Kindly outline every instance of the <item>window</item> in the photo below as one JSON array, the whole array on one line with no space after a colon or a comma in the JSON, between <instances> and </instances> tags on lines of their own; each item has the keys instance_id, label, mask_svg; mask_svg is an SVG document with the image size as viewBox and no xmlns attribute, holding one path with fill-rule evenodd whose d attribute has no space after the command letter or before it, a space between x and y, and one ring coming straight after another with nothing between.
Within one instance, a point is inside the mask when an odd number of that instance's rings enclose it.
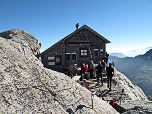
<instances>
[{"instance_id":1,"label":"window","mask_svg":"<svg viewBox=\"0 0 152 114\"><path fill-rule=\"evenodd\" d=\"M83 57L88 57L88 49L80 49L80 56Z\"/></svg>"},{"instance_id":2,"label":"window","mask_svg":"<svg viewBox=\"0 0 152 114\"><path fill-rule=\"evenodd\" d=\"M76 53L66 53L66 60L72 60L70 59L75 60L76 60Z\"/></svg>"},{"instance_id":3,"label":"window","mask_svg":"<svg viewBox=\"0 0 152 114\"><path fill-rule=\"evenodd\" d=\"M55 65L61 65L61 56L56 56L55 59Z\"/></svg>"},{"instance_id":4,"label":"window","mask_svg":"<svg viewBox=\"0 0 152 114\"><path fill-rule=\"evenodd\" d=\"M72 54L72 60L76 60L76 54Z\"/></svg>"},{"instance_id":5,"label":"window","mask_svg":"<svg viewBox=\"0 0 152 114\"><path fill-rule=\"evenodd\" d=\"M94 49L94 55L97 56L98 56L98 49Z\"/></svg>"},{"instance_id":6,"label":"window","mask_svg":"<svg viewBox=\"0 0 152 114\"><path fill-rule=\"evenodd\" d=\"M66 53L66 60L70 60L70 53Z\"/></svg>"},{"instance_id":7,"label":"window","mask_svg":"<svg viewBox=\"0 0 152 114\"><path fill-rule=\"evenodd\" d=\"M100 56L103 56L103 49L100 49Z\"/></svg>"}]
</instances>

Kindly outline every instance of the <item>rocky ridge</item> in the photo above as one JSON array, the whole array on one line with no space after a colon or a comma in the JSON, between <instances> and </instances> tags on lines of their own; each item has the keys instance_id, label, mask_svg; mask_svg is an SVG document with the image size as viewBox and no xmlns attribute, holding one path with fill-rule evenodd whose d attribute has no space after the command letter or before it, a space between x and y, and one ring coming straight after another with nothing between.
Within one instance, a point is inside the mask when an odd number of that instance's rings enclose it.
<instances>
[{"instance_id":1,"label":"rocky ridge","mask_svg":"<svg viewBox=\"0 0 152 114\"><path fill-rule=\"evenodd\" d=\"M25 31L17 29L12 29L14 30L3 31L5 32L0 33L0 36L6 39L11 39L13 42L18 43L19 43L23 46L29 46L32 51L34 55L36 55L40 53L41 43L39 43L38 39L34 36L30 34Z\"/></svg>"},{"instance_id":2,"label":"rocky ridge","mask_svg":"<svg viewBox=\"0 0 152 114\"><path fill-rule=\"evenodd\" d=\"M61 73L44 68L40 60L38 60L36 56L38 53L40 46L37 39L33 36L22 30L14 29L15 30L6 31L0 34L0 113L41 113L58 114L62 113L65 114L69 114L68 110L69 108L73 110L75 114L85 113L88 114L117 114L118 112L105 101L102 100L96 96L94 98L94 109L92 109L92 103L90 91L65 75Z\"/></svg>"},{"instance_id":3,"label":"rocky ridge","mask_svg":"<svg viewBox=\"0 0 152 114\"><path fill-rule=\"evenodd\" d=\"M115 83L115 87L119 89L117 90L121 90L124 89L124 94L126 94L129 99L132 100L141 100L148 101L147 97L146 96L142 90L141 88L136 85L135 85L123 74L116 70L115 69L116 74L117 75L113 78Z\"/></svg>"}]
</instances>

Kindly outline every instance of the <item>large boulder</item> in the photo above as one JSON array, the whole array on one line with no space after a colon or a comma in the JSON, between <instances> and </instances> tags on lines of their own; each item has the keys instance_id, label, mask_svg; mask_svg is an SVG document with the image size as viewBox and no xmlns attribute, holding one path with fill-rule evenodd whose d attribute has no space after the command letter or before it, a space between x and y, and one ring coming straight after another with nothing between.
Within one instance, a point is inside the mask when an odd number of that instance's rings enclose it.
<instances>
[{"instance_id":1,"label":"large boulder","mask_svg":"<svg viewBox=\"0 0 152 114\"><path fill-rule=\"evenodd\" d=\"M118 112L114 109L106 102L95 96L93 100L93 110L92 107L92 101L90 91L65 75L49 69L44 68L40 60L38 60L36 56L37 52L35 51L38 47L38 41L36 38L24 31L15 29L15 30L6 31L0 34L0 92L0 113L35 113L33 114L39 113L58 114L62 113L64 114L68 114L69 109L73 110L77 114L81 114L79 113L86 114L84 113L93 114L117 114Z\"/></svg>"},{"instance_id":2,"label":"large boulder","mask_svg":"<svg viewBox=\"0 0 152 114\"><path fill-rule=\"evenodd\" d=\"M24 47L24 45L26 46L28 45L31 49L33 53L33 54L38 55L40 53L41 43L39 43L38 39L34 36L30 34L25 31L17 29L15 29L11 30L5 31L1 33L0 32L0 36L6 39L10 39L15 42L18 43L22 44Z\"/></svg>"}]
</instances>

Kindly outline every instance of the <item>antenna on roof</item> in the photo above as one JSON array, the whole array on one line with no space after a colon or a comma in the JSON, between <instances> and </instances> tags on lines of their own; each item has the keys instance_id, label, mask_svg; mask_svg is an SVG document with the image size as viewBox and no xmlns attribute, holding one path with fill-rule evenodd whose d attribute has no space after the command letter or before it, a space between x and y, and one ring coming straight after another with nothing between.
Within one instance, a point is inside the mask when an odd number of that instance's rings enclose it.
<instances>
[{"instance_id":1,"label":"antenna on roof","mask_svg":"<svg viewBox=\"0 0 152 114\"><path fill-rule=\"evenodd\" d=\"M79 26L79 23L77 23L76 26L77 30Z\"/></svg>"}]
</instances>

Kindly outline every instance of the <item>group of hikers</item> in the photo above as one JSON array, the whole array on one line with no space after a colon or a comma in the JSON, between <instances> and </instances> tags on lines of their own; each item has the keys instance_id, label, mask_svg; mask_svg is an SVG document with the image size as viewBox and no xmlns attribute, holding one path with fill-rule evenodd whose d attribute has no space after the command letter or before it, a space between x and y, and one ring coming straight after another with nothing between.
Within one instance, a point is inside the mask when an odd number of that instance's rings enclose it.
<instances>
[{"instance_id":1,"label":"group of hikers","mask_svg":"<svg viewBox=\"0 0 152 114\"><path fill-rule=\"evenodd\" d=\"M107 85L109 89L110 90L111 90L112 82L112 76L114 76L114 63L112 59L112 61L109 61L109 67L108 64L108 59L110 60L110 58L109 53L108 55L106 51L106 56L100 61L99 61L97 66L94 66L96 65L92 62L94 61L90 61L90 67L88 67L88 63L86 66L84 62L83 65L81 67L81 76L80 80L83 80L84 78L88 79L88 74L89 76L89 78L97 78L97 83L98 81L97 85L101 84L99 82L99 78L101 78L101 83L103 86L103 77L106 76L107 76L108 81L108 85ZM72 68L71 67L71 71L73 69L74 74L77 75L78 67L77 69L77 64L74 64Z\"/></svg>"}]
</instances>

